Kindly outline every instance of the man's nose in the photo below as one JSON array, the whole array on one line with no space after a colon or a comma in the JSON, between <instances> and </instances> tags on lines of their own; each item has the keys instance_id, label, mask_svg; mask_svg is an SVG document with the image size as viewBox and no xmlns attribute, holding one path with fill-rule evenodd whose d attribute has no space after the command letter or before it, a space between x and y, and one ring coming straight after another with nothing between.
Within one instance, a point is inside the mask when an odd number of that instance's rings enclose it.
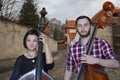
<instances>
[{"instance_id":1,"label":"man's nose","mask_svg":"<svg viewBox=\"0 0 120 80\"><path fill-rule=\"evenodd\" d=\"M81 27L81 30L85 30L85 28L83 24Z\"/></svg>"}]
</instances>

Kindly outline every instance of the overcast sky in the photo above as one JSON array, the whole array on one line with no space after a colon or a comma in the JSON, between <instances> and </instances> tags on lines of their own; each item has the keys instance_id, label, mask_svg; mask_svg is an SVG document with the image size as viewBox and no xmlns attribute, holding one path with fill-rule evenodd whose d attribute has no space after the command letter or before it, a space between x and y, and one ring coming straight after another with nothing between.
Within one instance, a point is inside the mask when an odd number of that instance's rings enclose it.
<instances>
[{"instance_id":1,"label":"overcast sky","mask_svg":"<svg viewBox=\"0 0 120 80\"><path fill-rule=\"evenodd\" d=\"M76 18L77 17L81 15L86 15L90 17L90 18L94 16L97 12L101 10L104 2L109 1L111 1L114 5L115 7L119 7L120 9L120 0L36 0L38 1L37 4L39 4L40 9L42 8L40 7L45 7L47 12L49 13L46 15L49 19L53 18L57 18L58 19L63 23L67 20L65 19L71 20L75 20Z\"/></svg>"}]
</instances>

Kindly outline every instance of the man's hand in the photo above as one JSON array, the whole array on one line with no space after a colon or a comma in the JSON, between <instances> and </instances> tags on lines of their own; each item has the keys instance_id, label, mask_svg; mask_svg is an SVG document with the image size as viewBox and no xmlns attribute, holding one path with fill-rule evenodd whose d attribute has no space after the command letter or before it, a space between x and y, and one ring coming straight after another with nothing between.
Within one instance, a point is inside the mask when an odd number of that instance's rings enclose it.
<instances>
[{"instance_id":1,"label":"man's hand","mask_svg":"<svg viewBox=\"0 0 120 80\"><path fill-rule=\"evenodd\" d=\"M81 63L85 63L92 64L96 64L97 60L98 59L92 56L88 55L83 54L85 55L82 55L80 59L81 61Z\"/></svg>"}]
</instances>

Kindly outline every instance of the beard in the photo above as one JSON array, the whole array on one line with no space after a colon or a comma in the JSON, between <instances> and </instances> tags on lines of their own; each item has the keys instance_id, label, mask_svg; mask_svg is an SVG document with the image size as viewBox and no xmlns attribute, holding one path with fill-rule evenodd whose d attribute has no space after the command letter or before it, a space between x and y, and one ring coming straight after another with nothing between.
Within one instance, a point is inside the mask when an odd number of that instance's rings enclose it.
<instances>
[{"instance_id":1,"label":"beard","mask_svg":"<svg viewBox=\"0 0 120 80\"><path fill-rule=\"evenodd\" d=\"M84 35L79 32L78 32L80 36L84 38L84 37L88 37L89 36L91 32L91 27L88 32L85 34Z\"/></svg>"}]
</instances>

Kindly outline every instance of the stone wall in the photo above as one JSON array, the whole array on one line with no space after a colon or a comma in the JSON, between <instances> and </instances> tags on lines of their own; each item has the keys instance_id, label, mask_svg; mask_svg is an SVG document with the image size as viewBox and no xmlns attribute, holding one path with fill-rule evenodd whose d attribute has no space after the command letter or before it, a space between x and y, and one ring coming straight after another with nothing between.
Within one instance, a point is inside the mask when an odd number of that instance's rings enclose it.
<instances>
[{"instance_id":1,"label":"stone wall","mask_svg":"<svg viewBox=\"0 0 120 80\"><path fill-rule=\"evenodd\" d=\"M23 46L22 39L23 41L23 37L25 33L28 29L26 27L17 25L12 23L0 22L0 51L1 57L0 55L0 60L15 58L19 55L23 53L25 51Z\"/></svg>"},{"instance_id":2,"label":"stone wall","mask_svg":"<svg viewBox=\"0 0 120 80\"><path fill-rule=\"evenodd\" d=\"M28 30L29 29L24 26L21 26L13 23L5 22L1 22L0 20L0 72L6 70L11 67L11 69L13 65L16 58L17 57L22 54L26 52L26 51L23 46L23 38L25 34ZM50 47L50 49L52 53L52 55L55 55L57 51L57 42L53 39L51 37L47 36L48 43Z\"/></svg>"},{"instance_id":3,"label":"stone wall","mask_svg":"<svg viewBox=\"0 0 120 80\"><path fill-rule=\"evenodd\" d=\"M112 47L113 45L113 35L112 26L107 26L103 29L99 28L97 31L96 37L97 35L97 37L105 39Z\"/></svg>"}]
</instances>

